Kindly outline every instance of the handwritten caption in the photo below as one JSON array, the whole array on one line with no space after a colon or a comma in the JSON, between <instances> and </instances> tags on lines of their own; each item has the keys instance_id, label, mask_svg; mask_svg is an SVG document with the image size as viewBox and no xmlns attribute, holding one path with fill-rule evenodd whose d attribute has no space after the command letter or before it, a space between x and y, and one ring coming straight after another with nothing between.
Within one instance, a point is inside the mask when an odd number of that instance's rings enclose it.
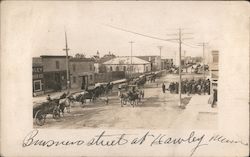
<instances>
[{"instance_id":1,"label":"handwritten caption","mask_svg":"<svg viewBox=\"0 0 250 157\"><path fill-rule=\"evenodd\" d=\"M69 146L99 146L108 147L128 145L148 145L152 147L159 145L177 145L192 144L194 145L190 152L191 157L200 147L208 145L213 142L222 143L236 144L240 144L248 147L248 143L244 142L240 140L235 140L227 138L221 135L214 135L210 137L207 137L206 134L197 134L194 130L185 136L181 137L171 137L164 134L154 134L149 131L144 134L138 135L122 133L123 134L109 134L104 131L88 139L68 140L51 140L53 139L46 140L38 138L39 130L33 130L27 134L23 140L22 147L26 147L37 146L46 147Z\"/></svg>"}]
</instances>

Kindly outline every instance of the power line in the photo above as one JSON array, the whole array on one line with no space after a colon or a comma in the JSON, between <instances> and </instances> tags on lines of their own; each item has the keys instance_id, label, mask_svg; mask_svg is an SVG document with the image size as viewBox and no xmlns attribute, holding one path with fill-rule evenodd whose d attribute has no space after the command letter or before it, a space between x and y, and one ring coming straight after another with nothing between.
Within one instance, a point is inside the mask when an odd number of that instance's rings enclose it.
<instances>
[{"instance_id":1,"label":"power line","mask_svg":"<svg viewBox=\"0 0 250 157\"><path fill-rule=\"evenodd\" d=\"M105 26L118 30L125 31L123 32L128 32L134 34L146 37L154 39L159 40L165 41L172 42L176 43L176 41L174 41L178 39L165 39L153 36L140 33L136 32L121 28L106 24L105 25Z\"/></svg>"}]
</instances>

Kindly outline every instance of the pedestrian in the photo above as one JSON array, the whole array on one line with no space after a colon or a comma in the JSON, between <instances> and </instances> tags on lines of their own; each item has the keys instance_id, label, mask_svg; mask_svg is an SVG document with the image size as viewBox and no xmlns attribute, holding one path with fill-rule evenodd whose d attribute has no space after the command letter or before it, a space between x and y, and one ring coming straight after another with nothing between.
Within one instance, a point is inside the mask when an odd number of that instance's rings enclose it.
<instances>
[{"instance_id":1,"label":"pedestrian","mask_svg":"<svg viewBox=\"0 0 250 157\"><path fill-rule=\"evenodd\" d=\"M217 89L213 89L213 97L212 108L214 108L217 104Z\"/></svg>"},{"instance_id":2,"label":"pedestrian","mask_svg":"<svg viewBox=\"0 0 250 157\"><path fill-rule=\"evenodd\" d=\"M162 90L164 94L165 92L165 84L163 82L162 86Z\"/></svg>"},{"instance_id":3,"label":"pedestrian","mask_svg":"<svg viewBox=\"0 0 250 157\"><path fill-rule=\"evenodd\" d=\"M50 96L51 95L47 95L47 98L45 98L49 101L51 101L52 100Z\"/></svg>"}]
</instances>

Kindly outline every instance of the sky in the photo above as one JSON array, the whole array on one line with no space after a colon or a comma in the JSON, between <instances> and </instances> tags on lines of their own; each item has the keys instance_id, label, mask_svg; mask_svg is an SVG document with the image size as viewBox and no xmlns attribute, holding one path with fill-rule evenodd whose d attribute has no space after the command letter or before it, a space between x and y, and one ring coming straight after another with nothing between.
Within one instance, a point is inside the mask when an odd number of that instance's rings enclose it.
<instances>
[{"instance_id":1,"label":"sky","mask_svg":"<svg viewBox=\"0 0 250 157\"><path fill-rule=\"evenodd\" d=\"M224 42L233 36L241 40L248 40L248 36L241 35L248 33L249 13L247 2L235 3L237 2L179 2L172 2L166 1L150 2L146 1L142 2L135 1L125 2L121 2L115 1L111 2L99 1L94 2L72 1L55 1L53 2L45 1L34 2L30 1L23 3L9 3L5 6L10 11L5 13L11 18L7 20L13 25L12 30L17 31L17 35L21 31L22 35L27 36L27 42L30 46L30 50L31 56L50 55L63 55L66 53L61 49L65 48L65 43L64 32L67 32L69 50L69 55L74 55L77 53L83 53L87 56L91 56L96 54L97 50L100 52L101 56L110 52L119 56L125 56L130 55L130 46L129 41L133 41L133 55L159 55L159 51L158 46L163 46L162 53L162 57L174 57L176 52L180 52L178 43L163 41L150 38L115 29L107 26L110 25L135 32L164 39L170 39L178 37L170 34L178 33L178 28L183 28L183 33L189 33L182 36L185 38L192 38L183 41L193 47L183 45L182 50L186 52L186 56L202 56L202 47L195 46L201 42L208 42L209 44L205 49L205 54L207 58L211 50L216 50L223 51L227 45Z\"/></svg>"}]
</instances>

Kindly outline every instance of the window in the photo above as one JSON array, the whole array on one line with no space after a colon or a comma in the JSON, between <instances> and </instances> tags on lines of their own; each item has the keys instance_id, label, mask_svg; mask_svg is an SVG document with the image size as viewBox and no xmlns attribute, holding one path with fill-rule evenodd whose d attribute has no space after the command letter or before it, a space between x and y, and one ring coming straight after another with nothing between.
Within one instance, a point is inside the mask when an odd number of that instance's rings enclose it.
<instances>
[{"instance_id":1,"label":"window","mask_svg":"<svg viewBox=\"0 0 250 157\"><path fill-rule=\"evenodd\" d=\"M110 66L110 71L113 71L112 66Z\"/></svg>"},{"instance_id":2,"label":"window","mask_svg":"<svg viewBox=\"0 0 250 157\"><path fill-rule=\"evenodd\" d=\"M89 66L90 71L92 71L92 65L90 63Z\"/></svg>"},{"instance_id":3,"label":"window","mask_svg":"<svg viewBox=\"0 0 250 157\"><path fill-rule=\"evenodd\" d=\"M213 63L218 63L218 55L213 55Z\"/></svg>"},{"instance_id":4,"label":"window","mask_svg":"<svg viewBox=\"0 0 250 157\"><path fill-rule=\"evenodd\" d=\"M117 65L116 67L116 71L119 71L119 67Z\"/></svg>"},{"instance_id":5,"label":"window","mask_svg":"<svg viewBox=\"0 0 250 157\"><path fill-rule=\"evenodd\" d=\"M34 83L34 88L33 86L34 90L35 91L41 91L42 89L42 87L41 80L36 80L32 83Z\"/></svg>"},{"instance_id":6,"label":"window","mask_svg":"<svg viewBox=\"0 0 250 157\"><path fill-rule=\"evenodd\" d=\"M56 69L59 69L60 68L59 61L56 61Z\"/></svg>"},{"instance_id":7,"label":"window","mask_svg":"<svg viewBox=\"0 0 250 157\"><path fill-rule=\"evenodd\" d=\"M73 83L76 83L76 77L74 75L73 79Z\"/></svg>"},{"instance_id":8,"label":"window","mask_svg":"<svg viewBox=\"0 0 250 157\"><path fill-rule=\"evenodd\" d=\"M73 64L73 69L74 73L76 70L76 66L77 65Z\"/></svg>"},{"instance_id":9,"label":"window","mask_svg":"<svg viewBox=\"0 0 250 157\"><path fill-rule=\"evenodd\" d=\"M91 74L90 77L91 82L93 78Z\"/></svg>"},{"instance_id":10,"label":"window","mask_svg":"<svg viewBox=\"0 0 250 157\"><path fill-rule=\"evenodd\" d=\"M126 66L124 66L123 69L123 71L126 71Z\"/></svg>"}]
</instances>

